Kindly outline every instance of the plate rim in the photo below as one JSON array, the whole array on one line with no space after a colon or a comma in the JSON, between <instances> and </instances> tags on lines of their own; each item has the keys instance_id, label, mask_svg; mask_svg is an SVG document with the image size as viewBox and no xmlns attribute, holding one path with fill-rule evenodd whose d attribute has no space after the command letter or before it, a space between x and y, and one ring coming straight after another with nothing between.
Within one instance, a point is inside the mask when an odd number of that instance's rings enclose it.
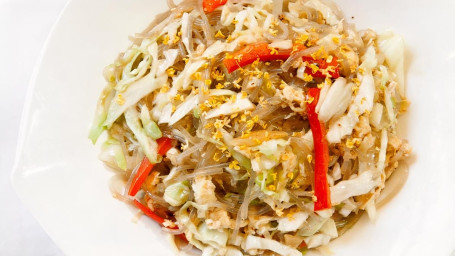
<instances>
[{"instance_id":1,"label":"plate rim","mask_svg":"<svg viewBox=\"0 0 455 256\"><path fill-rule=\"evenodd\" d=\"M16 141L16 146L14 163L9 175L9 180L14 192L25 207L31 214L32 218L34 218L56 246L62 251L64 251L62 247L56 242L56 240L39 218L31 211L29 202L25 198L24 192L18 183L21 178L21 174L20 170L21 166L21 161L23 157L23 152L26 142L27 128L30 123L30 119L32 111L32 107L31 107L33 95L37 86L37 79L41 70L44 57L49 49L49 45L54 36L57 27L67 10L69 5L74 1L72 0L67 0L65 4L61 10L47 35L32 71L31 77L28 83L19 125L18 137Z\"/></svg>"}]
</instances>

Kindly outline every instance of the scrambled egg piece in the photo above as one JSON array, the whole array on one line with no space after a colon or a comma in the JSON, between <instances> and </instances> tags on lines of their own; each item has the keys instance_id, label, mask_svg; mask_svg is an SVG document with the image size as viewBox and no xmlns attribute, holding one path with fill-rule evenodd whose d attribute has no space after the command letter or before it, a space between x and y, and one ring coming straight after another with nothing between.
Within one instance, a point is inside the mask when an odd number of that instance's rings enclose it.
<instances>
[{"instance_id":1,"label":"scrambled egg piece","mask_svg":"<svg viewBox=\"0 0 455 256\"><path fill-rule=\"evenodd\" d=\"M340 47L340 52L341 54L348 63L349 68L350 66L351 72L354 72L359 65L359 57L357 53L350 47L346 45L344 45Z\"/></svg>"},{"instance_id":2,"label":"scrambled egg piece","mask_svg":"<svg viewBox=\"0 0 455 256\"><path fill-rule=\"evenodd\" d=\"M225 228L234 229L235 225L235 221L229 217L228 212L222 209L216 208L214 209L209 211L208 216L208 217L205 221L207 225L210 229L223 229Z\"/></svg>"},{"instance_id":3,"label":"scrambled egg piece","mask_svg":"<svg viewBox=\"0 0 455 256\"><path fill-rule=\"evenodd\" d=\"M277 90L277 94L281 99L283 101L295 112L299 112L300 113L304 112L306 107L305 98L305 94L301 88L295 88L291 86L284 86L285 87L281 90Z\"/></svg>"},{"instance_id":4,"label":"scrambled egg piece","mask_svg":"<svg viewBox=\"0 0 455 256\"><path fill-rule=\"evenodd\" d=\"M178 149L174 148L171 148L166 154L166 156L171 162L173 166L178 166L179 162L178 164L177 158L180 153L181 153Z\"/></svg>"},{"instance_id":5,"label":"scrambled egg piece","mask_svg":"<svg viewBox=\"0 0 455 256\"><path fill-rule=\"evenodd\" d=\"M395 150L398 150L401 146L403 142L402 141L402 140L395 135L394 136L393 134L388 136L388 144L392 146Z\"/></svg>"},{"instance_id":6,"label":"scrambled egg piece","mask_svg":"<svg viewBox=\"0 0 455 256\"><path fill-rule=\"evenodd\" d=\"M369 118L366 117L362 115L362 116L359 117L359 121L354 128L354 130L359 137L363 137L366 135L371 133L371 127L369 124Z\"/></svg>"},{"instance_id":7,"label":"scrambled egg piece","mask_svg":"<svg viewBox=\"0 0 455 256\"><path fill-rule=\"evenodd\" d=\"M196 203L201 204L205 204L218 201L215 195L215 186L211 180L211 177L205 176L200 176L195 178L192 187L193 190Z\"/></svg>"}]
</instances>

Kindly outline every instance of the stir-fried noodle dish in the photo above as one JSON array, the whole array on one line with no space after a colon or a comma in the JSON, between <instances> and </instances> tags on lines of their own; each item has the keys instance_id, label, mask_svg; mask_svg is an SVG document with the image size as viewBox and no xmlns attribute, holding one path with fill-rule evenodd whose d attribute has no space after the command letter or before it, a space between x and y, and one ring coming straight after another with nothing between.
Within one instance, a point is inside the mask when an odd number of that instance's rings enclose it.
<instances>
[{"instance_id":1,"label":"stir-fried noodle dish","mask_svg":"<svg viewBox=\"0 0 455 256\"><path fill-rule=\"evenodd\" d=\"M186 251L200 250L205 255L299 255L312 248L322 250L332 240L340 236L357 221L364 211L374 220L381 191L388 185L387 181L411 150L410 146L396 134L397 117L406 111L409 104L405 95L404 68L404 44L401 37L390 32L378 33L370 29L356 30L335 4L326 0L186 0L177 5L170 0L168 12L158 15L147 29L131 37L132 45L103 71L107 84L100 97L89 138L95 143L104 130L107 134L100 156L101 160L118 172L110 186L114 197L136 207L162 226L163 233L171 234L174 247Z\"/></svg>"}]
</instances>

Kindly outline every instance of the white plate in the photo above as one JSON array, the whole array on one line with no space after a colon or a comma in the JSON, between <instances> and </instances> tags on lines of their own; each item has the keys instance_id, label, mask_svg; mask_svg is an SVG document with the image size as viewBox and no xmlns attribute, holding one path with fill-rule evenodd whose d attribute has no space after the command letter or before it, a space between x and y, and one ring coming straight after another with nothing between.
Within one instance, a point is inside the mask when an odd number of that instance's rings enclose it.
<instances>
[{"instance_id":1,"label":"white plate","mask_svg":"<svg viewBox=\"0 0 455 256\"><path fill-rule=\"evenodd\" d=\"M133 223L134 211L111 197L107 184L111 175L97 158L97 149L87 140L87 131L93 116L96 100L104 84L101 74L104 66L112 62L129 44L127 36L140 31L153 19L154 15L166 9L165 1L135 0L74 0L69 3L49 39L39 68L30 88L20 136L18 155L12 179L17 192L44 228L67 255L172 255L173 253L157 225L143 218L137 223ZM455 175L452 162L455 155L455 138L453 130L455 113L455 20L452 15L455 10L455 2L451 0L430 1L422 0L385 0L369 1L344 0L338 1L346 16L362 28L370 27L379 31L389 28L404 36L408 48L407 69L408 96L412 103L408 114L401 119L400 133L408 138L415 151L409 162L409 178L402 190L389 204L379 210L377 223L373 223L364 218L351 231L330 245L336 255L450 255L455 249Z\"/></svg>"}]
</instances>

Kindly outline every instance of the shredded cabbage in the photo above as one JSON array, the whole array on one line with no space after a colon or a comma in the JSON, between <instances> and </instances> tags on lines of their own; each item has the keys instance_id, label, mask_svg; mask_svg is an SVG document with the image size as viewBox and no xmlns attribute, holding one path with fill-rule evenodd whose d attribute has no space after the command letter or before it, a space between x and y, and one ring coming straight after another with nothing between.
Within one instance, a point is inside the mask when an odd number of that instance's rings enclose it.
<instances>
[{"instance_id":1,"label":"shredded cabbage","mask_svg":"<svg viewBox=\"0 0 455 256\"><path fill-rule=\"evenodd\" d=\"M139 100L152 92L157 89L160 88L167 78L166 76L163 76L156 78L150 73L137 81L131 84L125 91L121 93L117 91L115 96L111 101L106 120L105 119L104 126L110 128L113 123L130 107L136 104ZM124 101L121 100L124 99Z\"/></svg>"},{"instance_id":2,"label":"shredded cabbage","mask_svg":"<svg viewBox=\"0 0 455 256\"><path fill-rule=\"evenodd\" d=\"M285 140L281 139L273 139L271 140L265 141L263 142L259 145L250 149L255 150L257 150L262 153L266 156L271 157L277 160L284 150L284 147L289 143Z\"/></svg>"},{"instance_id":3,"label":"shredded cabbage","mask_svg":"<svg viewBox=\"0 0 455 256\"><path fill-rule=\"evenodd\" d=\"M152 55L146 55L144 51L147 46L143 46L139 48L134 48L131 50L135 55L130 59L128 63L123 70L122 75L122 79L117 83L116 88L117 91L123 91L133 82L137 80L142 77L146 72L150 65L152 61ZM144 55L145 56L139 63L136 68L133 68L134 63ZM144 41L143 44L146 44L150 42Z\"/></svg>"},{"instance_id":4,"label":"shredded cabbage","mask_svg":"<svg viewBox=\"0 0 455 256\"><path fill-rule=\"evenodd\" d=\"M361 58L362 60L362 64L358 67L363 69L368 72L369 72L375 68L377 66L378 62L376 56L376 51L374 47L372 45L368 47L366 52L365 53Z\"/></svg>"},{"instance_id":5,"label":"shredded cabbage","mask_svg":"<svg viewBox=\"0 0 455 256\"><path fill-rule=\"evenodd\" d=\"M313 248L326 244L330 241L331 237L331 236L324 234L322 234L320 233L304 239L305 243L307 244L308 248Z\"/></svg>"},{"instance_id":6,"label":"shredded cabbage","mask_svg":"<svg viewBox=\"0 0 455 256\"><path fill-rule=\"evenodd\" d=\"M403 98L405 94L404 73L404 41L402 37L398 35L393 34L393 33L389 31L380 35L378 39L378 45L380 50L384 53L386 61L392 71L396 74L399 91L400 94Z\"/></svg>"},{"instance_id":7,"label":"shredded cabbage","mask_svg":"<svg viewBox=\"0 0 455 256\"><path fill-rule=\"evenodd\" d=\"M157 124L152 120L151 120L149 111L146 105L144 105L141 110L140 117L142 124L147 135L151 137L153 139L157 139L162 137L162 133Z\"/></svg>"},{"instance_id":8,"label":"shredded cabbage","mask_svg":"<svg viewBox=\"0 0 455 256\"><path fill-rule=\"evenodd\" d=\"M115 94L115 91L112 84L108 84L103 90L97 104L94 120L90 129L89 135L89 139L90 139L94 145L101 134L105 129L104 123L108 115L108 111L111 101Z\"/></svg>"},{"instance_id":9,"label":"shredded cabbage","mask_svg":"<svg viewBox=\"0 0 455 256\"><path fill-rule=\"evenodd\" d=\"M120 143L119 141L111 137L110 136L103 144L103 150L100 156L100 159L107 163L108 163L113 166L116 166L121 169L125 171L126 171L127 167L127 162Z\"/></svg>"},{"instance_id":10,"label":"shredded cabbage","mask_svg":"<svg viewBox=\"0 0 455 256\"><path fill-rule=\"evenodd\" d=\"M216 248L223 247L225 247L228 239L228 234L226 230L217 230L209 229L205 223L202 223L198 228L198 234L196 234L199 240Z\"/></svg>"},{"instance_id":11,"label":"shredded cabbage","mask_svg":"<svg viewBox=\"0 0 455 256\"><path fill-rule=\"evenodd\" d=\"M197 106L199 102L199 98L195 95L191 95L186 98L184 102L179 105L173 115L170 117L169 121L169 125L173 125L174 124L181 119L187 114L193 110Z\"/></svg>"},{"instance_id":12,"label":"shredded cabbage","mask_svg":"<svg viewBox=\"0 0 455 256\"><path fill-rule=\"evenodd\" d=\"M352 105L350 107L348 113L340 118L330 126L329 130L327 134L327 140L331 143L339 143L346 135L350 135L354 127L359 120L358 116L366 112L366 111L371 112L374 102L375 88L373 76L370 74L365 74L362 79L362 81L357 94Z\"/></svg>"},{"instance_id":13,"label":"shredded cabbage","mask_svg":"<svg viewBox=\"0 0 455 256\"><path fill-rule=\"evenodd\" d=\"M324 4L320 1L314 0L310 0L305 3L305 6L310 7L311 7L322 13L326 20L327 24L332 25L336 25L339 21L340 23L340 17L337 17L336 13L328 6Z\"/></svg>"},{"instance_id":14,"label":"shredded cabbage","mask_svg":"<svg viewBox=\"0 0 455 256\"><path fill-rule=\"evenodd\" d=\"M373 175L372 171L365 171L356 177L349 180L345 180L341 181L331 188L331 200L333 204L341 203L344 200L351 197L367 193L375 187L379 183L375 180L373 180Z\"/></svg>"},{"instance_id":15,"label":"shredded cabbage","mask_svg":"<svg viewBox=\"0 0 455 256\"><path fill-rule=\"evenodd\" d=\"M370 117L370 122L375 128L379 129L381 128L381 124L382 116L384 108L382 104L380 103L375 103L373 106L373 108Z\"/></svg>"},{"instance_id":16,"label":"shredded cabbage","mask_svg":"<svg viewBox=\"0 0 455 256\"><path fill-rule=\"evenodd\" d=\"M320 121L326 122L332 118L336 118L343 114L346 110L351 100L352 88L353 84L346 84L346 79L342 78L338 78L332 85L327 93L319 110L319 114L318 116Z\"/></svg>"},{"instance_id":17,"label":"shredded cabbage","mask_svg":"<svg viewBox=\"0 0 455 256\"><path fill-rule=\"evenodd\" d=\"M158 161L157 154L157 145L156 141L149 137L144 129L141 125L139 121L139 113L134 107L130 107L125 113L125 119L128 126L131 130L135 136L144 151L145 154L151 163L155 163Z\"/></svg>"},{"instance_id":18,"label":"shredded cabbage","mask_svg":"<svg viewBox=\"0 0 455 256\"><path fill-rule=\"evenodd\" d=\"M302 212L298 212L289 217L282 218L278 220L278 225L277 229L281 231L286 232L295 231L300 228L308 217L308 213Z\"/></svg>"},{"instance_id":19,"label":"shredded cabbage","mask_svg":"<svg viewBox=\"0 0 455 256\"><path fill-rule=\"evenodd\" d=\"M304 223L303 227L298 230L297 235L308 237L312 236L321 229L324 224L328 219L326 218L320 217L319 215L315 214L310 214L308 220Z\"/></svg>"},{"instance_id":20,"label":"shredded cabbage","mask_svg":"<svg viewBox=\"0 0 455 256\"><path fill-rule=\"evenodd\" d=\"M245 243L244 250L247 251L257 249L265 249L273 251L281 255L286 256L301 256L302 254L297 250L290 247L284 245L274 240L259 237L250 235L248 235Z\"/></svg>"},{"instance_id":21,"label":"shredded cabbage","mask_svg":"<svg viewBox=\"0 0 455 256\"><path fill-rule=\"evenodd\" d=\"M338 237L338 233L335 221L333 219L329 218L327 220L320 229L321 233L325 234L333 238L334 238Z\"/></svg>"},{"instance_id":22,"label":"shredded cabbage","mask_svg":"<svg viewBox=\"0 0 455 256\"><path fill-rule=\"evenodd\" d=\"M180 206L184 204L188 199L190 194L189 182L188 181L184 181L182 182L176 183L166 187L163 199L168 203L173 206Z\"/></svg>"},{"instance_id":23,"label":"shredded cabbage","mask_svg":"<svg viewBox=\"0 0 455 256\"><path fill-rule=\"evenodd\" d=\"M244 97L241 93L238 93L235 102L228 102L223 104L218 107L207 112L205 116L206 119L208 119L221 116L222 115L228 115L240 112L254 109L255 106L251 102L248 98Z\"/></svg>"},{"instance_id":24,"label":"shredded cabbage","mask_svg":"<svg viewBox=\"0 0 455 256\"><path fill-rule=\"evenodd\" d=\"M179 54L179 51L176 49L170 49L168 50L163 52L165 59L160 61L160 63L157 70L157 75L161 75L162 74L170 67L175 63L175 61Z\"/></svg>"}]
</instances>

